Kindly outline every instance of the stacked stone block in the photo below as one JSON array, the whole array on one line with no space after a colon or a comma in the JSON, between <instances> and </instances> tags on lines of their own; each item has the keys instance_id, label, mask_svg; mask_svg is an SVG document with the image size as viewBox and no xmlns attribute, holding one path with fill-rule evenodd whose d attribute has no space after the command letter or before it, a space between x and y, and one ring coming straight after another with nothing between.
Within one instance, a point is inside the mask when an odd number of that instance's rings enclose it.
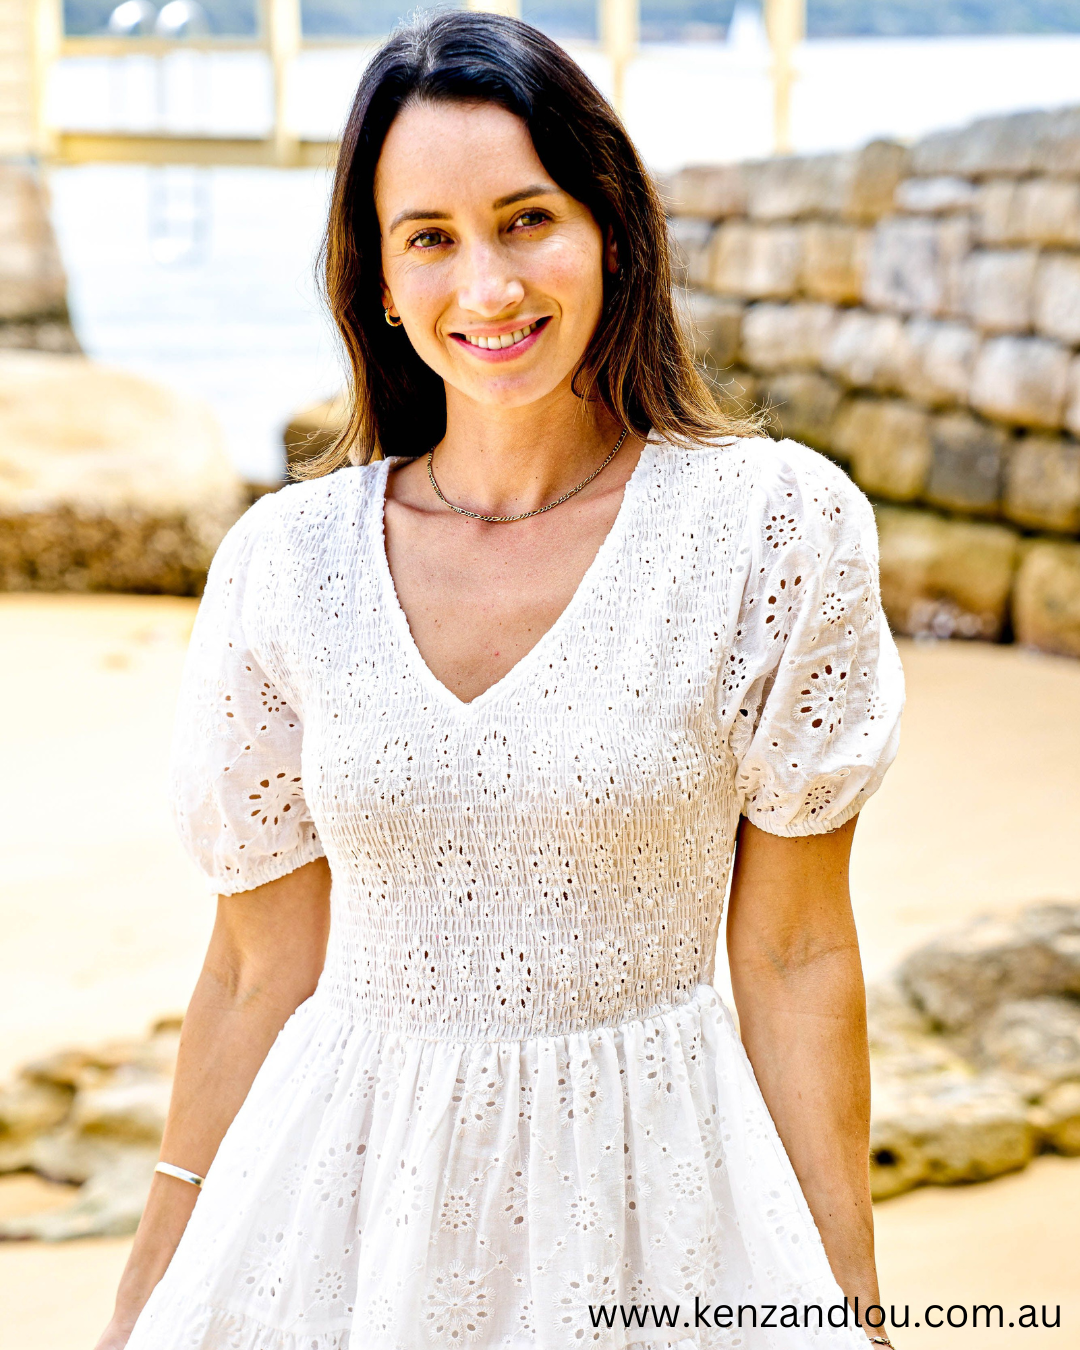
<instances>
[{"instance_id":1,"label":"stacked stone block","mask_svg":"<svg viewBox=\"0 0 1080 1350\"><path fill-rule=\"evenodd\" d=\"M1050 652L1080 656L1080 108L993 118L929 137L911 147L880 141L853 152L682 170L665 182L673 253L698 360L725 401L769 410L776 433L798 438L839 460L879 507L883 592L892 623L904 633L1017 640Z\"/></svg>"}]
</instances>

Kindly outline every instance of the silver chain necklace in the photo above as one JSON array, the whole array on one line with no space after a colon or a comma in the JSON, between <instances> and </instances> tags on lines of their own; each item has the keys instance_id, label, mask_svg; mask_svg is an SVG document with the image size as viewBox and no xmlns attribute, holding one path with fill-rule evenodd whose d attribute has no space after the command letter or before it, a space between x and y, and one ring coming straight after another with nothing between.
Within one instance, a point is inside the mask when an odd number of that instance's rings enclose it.
<instances>
[{"instance_id":1,"label":"silver chain necklace","mask_svg":"<svg viewBox=\"0 0 1080 1350\"><path fill-rule=\"evenodd\" d=\"M509 523L523 520L553 509L581 491L586 486L609 464L621 448L628 434L628 428L624 428L614 447L602 463L583 481L554 501L534 510L516 515L506 516L485 515L458 506L446 499L438 485L434 476L432 467L434 447L429 451L427 458L427 467L429 480L438 499L450 509L459 514L487 523Z\"/></svg>"}]
</instances>

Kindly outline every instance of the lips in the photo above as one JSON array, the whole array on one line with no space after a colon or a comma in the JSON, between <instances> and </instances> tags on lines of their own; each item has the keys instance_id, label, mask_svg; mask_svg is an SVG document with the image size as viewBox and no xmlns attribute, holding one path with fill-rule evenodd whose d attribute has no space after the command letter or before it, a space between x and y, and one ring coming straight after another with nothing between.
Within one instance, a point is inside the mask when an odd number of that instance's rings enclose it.
<instances>
[{"instance_id":1,"label":"lips","mask_svg":"<svg viewBox=\"0 0 1080 1350\"><path fill-rule=\"evenodd\" d=\"M472 347L486 351L504 351L522 344L548 321L546 317L507 333L491 336L462 333L452 335Z\"/></svg>"}]
</instances>

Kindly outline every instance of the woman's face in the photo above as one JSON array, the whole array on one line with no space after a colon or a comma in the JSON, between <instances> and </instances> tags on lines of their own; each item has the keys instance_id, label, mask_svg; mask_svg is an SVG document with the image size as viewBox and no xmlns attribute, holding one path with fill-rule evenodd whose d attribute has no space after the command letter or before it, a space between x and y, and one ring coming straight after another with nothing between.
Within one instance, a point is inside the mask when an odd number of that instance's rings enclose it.
<instances>
[{"instance_id":1,"label":"woman's face","mask_svg":"<svg viewBox=\"0 0 1080 1350\"><path fill-rule=\"evenodd\" d=\"M387 136L375 175L375 199L381 234L384 302L403 320L405 338L449 388L480 404L510 408L527 405L568 386L602 314L603 268L615 261L591 212L555 184L539 160L524 122L496 105L441 102L410 104L397 116Z\"/></svg>"}]
</instances>

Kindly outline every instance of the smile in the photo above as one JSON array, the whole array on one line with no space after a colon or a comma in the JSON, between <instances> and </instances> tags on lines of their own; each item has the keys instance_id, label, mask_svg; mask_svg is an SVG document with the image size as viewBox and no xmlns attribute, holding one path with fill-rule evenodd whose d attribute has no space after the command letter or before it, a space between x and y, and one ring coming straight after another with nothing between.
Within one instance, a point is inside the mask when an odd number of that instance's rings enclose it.
<instances>
[{"instance_id":1,"label":"smile","mask_svg":"<svg viewBox=\"0 0 1080 1350\"><path fill-rule=\"evenodd\" d=\"M453 334L458 340L463 341L471 347L487 351L500 351L516 347L523 343L547 322L547 318L543 318L515 330L499 335L491 336L464 334Z\"/></svg>"}]
</instances>

